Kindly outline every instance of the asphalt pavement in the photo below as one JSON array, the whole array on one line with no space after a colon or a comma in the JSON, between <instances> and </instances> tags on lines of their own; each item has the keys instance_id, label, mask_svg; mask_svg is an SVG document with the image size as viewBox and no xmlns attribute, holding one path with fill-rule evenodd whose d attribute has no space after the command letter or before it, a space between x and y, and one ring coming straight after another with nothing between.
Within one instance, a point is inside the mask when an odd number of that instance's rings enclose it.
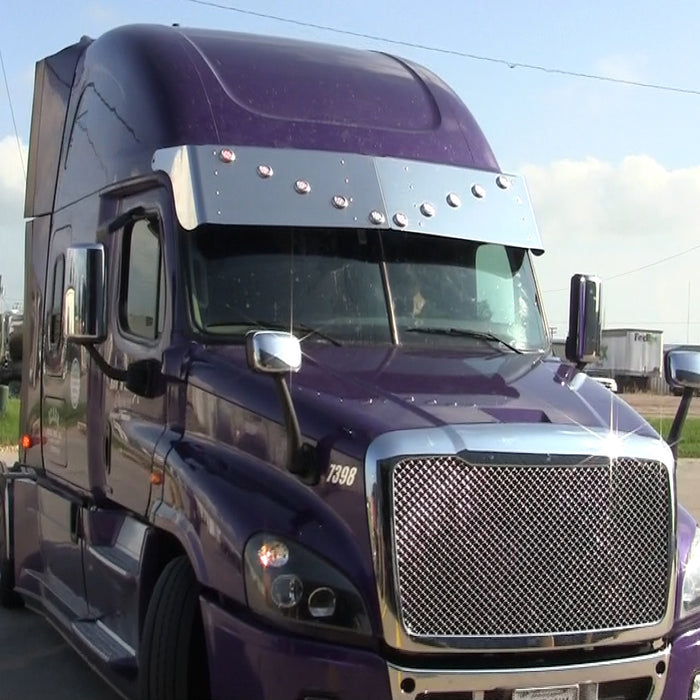
<instances>
[{"instance_id":1,"label":"asphalt pavement","mask_svg":"<svg viewBox=\"0 0 700 700\"><path fill-rule=\"evenodd\" d=\"M0 700L119 700L119 696L108 686L101 679L63 639L43 617L26 609L16 610L0 610Z\"/></svg>"}]
</instances>

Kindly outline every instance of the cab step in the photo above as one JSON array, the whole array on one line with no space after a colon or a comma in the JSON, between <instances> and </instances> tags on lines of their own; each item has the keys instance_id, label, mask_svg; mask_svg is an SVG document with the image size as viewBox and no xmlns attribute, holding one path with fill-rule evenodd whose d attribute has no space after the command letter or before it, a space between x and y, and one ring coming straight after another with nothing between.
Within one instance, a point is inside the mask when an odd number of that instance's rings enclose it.
<instances>
[{"instance_id":1,"label":"cab step","mask_svg":"<svg viewBox=\"0 0 700 700\"><path fill-rule=\"evenodd\" d=\"M116 671L122 674L128 674L135 673L137 669L136 651L123 641L120 637L110 630L99 620L80 620L72 623L73 630L82 643L88 647L95 655Z\"/></svg>"},{"instance_id":2,"label":"cab step","mask_svg":"<svg viewBox=\"0 0 700 700\"><path fill-rule=\"evenodd\" d=\"M88 553L92 555L104 565L121 577L128 580L135 580L139 571L139 561L129 552L119 546L97 545L92 545L88 547Z\"/></svg>"}]
</instances>

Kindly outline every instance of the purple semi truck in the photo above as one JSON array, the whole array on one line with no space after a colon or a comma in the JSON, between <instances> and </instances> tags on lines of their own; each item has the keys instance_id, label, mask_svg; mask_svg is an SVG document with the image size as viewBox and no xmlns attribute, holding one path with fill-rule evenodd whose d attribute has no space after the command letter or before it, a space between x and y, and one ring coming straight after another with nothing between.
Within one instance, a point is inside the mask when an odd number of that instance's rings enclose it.
<instances>
[{"instance_id":1,"label":"purple semi truck","mask_svg":"<svg viewBox=\"0 0 700 700\"><path fill-rule=\"evenodd\" d=\"M693 390L700 388L700 356L689 351L668 354L667 377L685 392L667 442L625 403L581 371L596 356L600 338L599 281L583 274L572 279L568 363L554 358L531 260L543 249L523 180L502 173L478 125L450 88L422 67L389 55L281 39L177 27L127 26L69 47L37 64L26 201L26 258L20 458L1 472L0 603L39 610L124 697L157 700L683 700L700 697L700 535L694 520L676 501L674 450Z\"/></svg>"}]
</instances>

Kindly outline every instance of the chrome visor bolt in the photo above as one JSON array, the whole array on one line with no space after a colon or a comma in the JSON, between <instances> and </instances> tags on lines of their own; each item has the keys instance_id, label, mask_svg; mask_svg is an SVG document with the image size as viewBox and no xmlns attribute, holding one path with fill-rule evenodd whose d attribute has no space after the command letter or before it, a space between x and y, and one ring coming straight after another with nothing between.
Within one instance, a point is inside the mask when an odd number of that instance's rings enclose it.
<instances>
[{"instance_id":1,"label":"chrome visor bolt","mask_svg":"<svg viewBox=\"0 0 700 700\"><path fill-rule=\"evenodd\" d=\"M236 157L234 151L228 148L224 148L220 150L219 156L220 160L225 163L230 163L234 162Z\"/></svg>"},{"instance_id":2,"label":"chrome visor bolt","mask_svg":"<svg viewBox=\"0 0 700 700\"><path fill-rule=\"evenodd\" d=\"M471 193L472 191L473 196L479 199L483 199L486 195L486 191L485 191L484 187L478 184L474 184L471 188Z\"/></svg>"},{"instance_id":3,"label":"chrome visor bolt","mask_svg":"<svg viewBox=\"0 0 700 700\"><path fill-rule=\"evenodd\" d=\"M506 175L500 174L496 177L496 184L500 189L505 190L509 189L511 183L509 178Z\"/></svg>"},{"instance_id":4,"label":"chrome visor bolt","mask_svg":"<svg viewBox=\"0 0 700 700\"><path fill-rule=\"evenodd\" d=\"M264 179L267 179L272 177L274 173L272 167L268 165L261 164L257 166L257 172L258 176Z\"/></svg>"},{"instance_id":5,"label":"chrome visor bolt","mask_svg":"<svg viewBox=\"0 0 700 700\"><path fill-rule=\"evenodd\" d=\"M385 217L383 213L377 210L372 210L369 215L369 220L372 224L377 225L382 225L385 221Z\"/></svg>"},{"instance_id":6,"label":"chrome visor bolt","mask_svg":"<svg viewBox=\"0 0 700 700\"><path fill-rule=\"evenodd\" d=\"M459 208L461 205L461 200L458 194L454 193L455 192L451 192L447 194L446 200L449 206L453 208Z\"/></svg>"},{"instance_id":7,"label":"chrome visor bolt","mask_svg":"<svg viewBox=\"0 0 700 700\"><path fill-rule=\"evenodd\" d=\"M308 194L311 190L311 186L307 181L303 180L296 180L294 187L296 192L300 194Z\"/></svg>"},{"instance_id":8,"label":"chrome visor bolt","mask_svg":"<svg viewBox=\"0 0 700 700\"><path fill-rule=\"evenodd\" d=\"M408 224L408 218L405 214L401 212L394 213L393 220L395 225L401 228L405 228Z\"/></svg>"},{"instance_id":9,"label":"chrome visor bolt","mask_svg":"<svg viewBox=\"0 0 700 700\"><path fill-rule=\"evenodd\" d=\"M349 204L348 198L342 195L335 195L332 199L332 205L337 209L341 210L347 208Z\"/></svg>"}]
</instances>

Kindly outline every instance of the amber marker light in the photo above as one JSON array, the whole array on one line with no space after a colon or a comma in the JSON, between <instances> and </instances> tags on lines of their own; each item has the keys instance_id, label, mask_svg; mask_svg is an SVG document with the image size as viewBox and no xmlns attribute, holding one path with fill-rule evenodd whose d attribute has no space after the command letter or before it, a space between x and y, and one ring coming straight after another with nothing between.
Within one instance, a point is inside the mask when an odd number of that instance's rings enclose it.
<instances>
[{"instance_id":1,"label":"amber marker light","mask_svg":"<svg viewBox=\"0 0 700 700\"><path fill-rule=\"evenodd\" d=\"M20 443L22 448L26 450L32 447L33 443L31 436L27 434L26 434L21 437L21 439Z\"/></svg>"},{"instance_id":2,"label":"amber marker light","mask_svg":"<svg viewBox=\"0 0 700 700\"><path fill-rule=\"evenodd\" d=\"M157 486L163 484L163 472L158 470L159 471L153 471L150 476L150 483Z\"/></svg>"}]
</instances>

